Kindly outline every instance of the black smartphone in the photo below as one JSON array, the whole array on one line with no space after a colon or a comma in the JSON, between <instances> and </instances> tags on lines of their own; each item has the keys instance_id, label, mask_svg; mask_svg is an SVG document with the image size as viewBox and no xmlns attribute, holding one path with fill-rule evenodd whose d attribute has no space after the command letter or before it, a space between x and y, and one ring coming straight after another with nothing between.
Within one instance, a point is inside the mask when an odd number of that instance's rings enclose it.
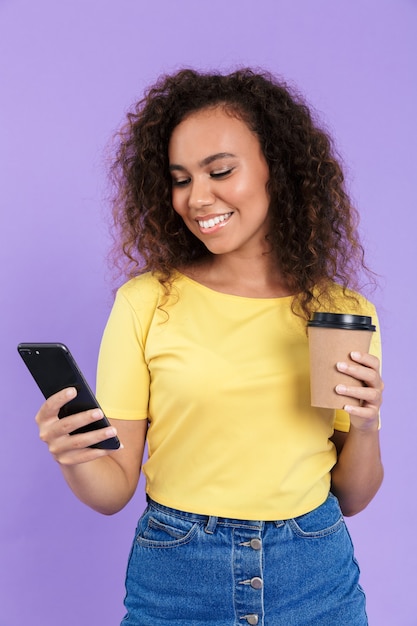
<instances>
[{"instance_id":1,"label":"black smartphone","mask_svg":"<svg viewBox=\"0 0 417 626\"><path fill-rule=\"evenodd\" d=\"M63 343L19 343L18 351L33 377L45 398L49 397L67 387L74 387L77 391L77 396L62 407L58 415L59 418L64 418L70 415L95 408L100 408L96 399L69 350ZM75 430L70 434L84 433L111 425L105 416L99 420ZM112 437L89 447L115 450L121 446L118 437Z\"/></svg>"}]
</instances>

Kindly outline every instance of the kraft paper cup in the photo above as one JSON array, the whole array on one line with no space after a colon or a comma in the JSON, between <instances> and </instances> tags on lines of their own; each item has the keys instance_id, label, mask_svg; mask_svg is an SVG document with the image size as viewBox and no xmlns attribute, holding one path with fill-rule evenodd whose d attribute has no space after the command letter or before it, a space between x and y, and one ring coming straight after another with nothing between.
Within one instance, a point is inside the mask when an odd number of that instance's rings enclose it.
<instances>
[{"instance_id":1,"label":"kraft paper cup","mask_svg":"<svg viewBox=\"0 0 417 626\"><path fill-rule=\"evenodd\" d=\"M348 386L361 386L362 382L336 369L337 362L349 362L351 351L368 352L372 335L375 330L371 317L358 315L316 312L308 323L310 366L311 406L335 409L343 409L345 404L360 405L359 400L345 396L341 396L335 392L335 387L339 384L344 384Z\"/></svg>"}]
</instances>

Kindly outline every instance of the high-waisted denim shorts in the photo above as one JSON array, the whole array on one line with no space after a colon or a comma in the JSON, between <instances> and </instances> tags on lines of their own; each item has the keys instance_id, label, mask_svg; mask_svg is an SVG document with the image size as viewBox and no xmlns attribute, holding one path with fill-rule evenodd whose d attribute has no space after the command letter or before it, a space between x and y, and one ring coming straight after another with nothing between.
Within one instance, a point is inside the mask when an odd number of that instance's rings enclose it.
<instances>
[{"instance_id":1,"label":"high-waisted denim shorts","mask_svg":"<svg viewBox=\"0 0 417 626\"><path fill-rule=\"evenodd\" d=\"M122 626L165 626L169 624L180 626L245 626L249 624L262 626L366 626L365 597L359 583L359 569L353 553L352 543L336 498L331 493L325 503L309 513L293 519L263 522L211 517L174 510L149 500L148 506L139 521L127 568L125 605L127 613L122 622Z\"/></svg>"}]
</instances>

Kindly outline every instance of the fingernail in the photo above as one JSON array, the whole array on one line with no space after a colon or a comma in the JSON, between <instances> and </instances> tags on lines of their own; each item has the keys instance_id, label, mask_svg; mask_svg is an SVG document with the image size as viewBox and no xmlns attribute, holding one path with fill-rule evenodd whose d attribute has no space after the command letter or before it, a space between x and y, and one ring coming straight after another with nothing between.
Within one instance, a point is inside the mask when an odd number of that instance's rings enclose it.
<instances>
[{"instance_id":1,"label":"fingernail","mask_svg":"<svg viewBox=\"0 0 417 626\"><path fill-rule=\"evenodd\" d=\"M345 394L347 390L346 386L340 384L335 387L336 392L341 394Z\"/></svg>"},{"instance_id":2,"label":"fingernail","mask_svg":"<svg viewBox=\"0 0 417 626\"><path fill-rule=\"evenodd\" d=\"M345 362L338 362L337 365L337 369L343 371L347 370L348 366Z\"/></svg>"},{"instance_id":3,"label":"fingernail","mask_svg":"<svg viewBox=\"0 0 417 626\"><path fill-rule=\"evenodd\" d=\"M352 351L354 352L351 352L351 357L355 359L359 359L361 357L361 353L356 351Z\"/></svg>"},{"instance_id":4,"label":"fingernail","mask_svg":"<svg viewBox=\"0 0 417 626\"><path fill-rule=\"evenodd\" d=\"M93 419L101 419L103 416L103 414L101 410L100 409L96 409L91 415Z\"/></svg>"}]
</instances>

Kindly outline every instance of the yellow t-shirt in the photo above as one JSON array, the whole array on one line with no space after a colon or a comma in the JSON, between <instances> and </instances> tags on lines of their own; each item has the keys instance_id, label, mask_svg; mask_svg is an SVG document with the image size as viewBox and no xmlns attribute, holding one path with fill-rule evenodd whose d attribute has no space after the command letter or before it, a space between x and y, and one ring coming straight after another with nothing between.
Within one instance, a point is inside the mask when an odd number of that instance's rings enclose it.
<instances>
[{"instance_id":1,"label":"yellow t-shirt","mask_svg":"<svg viewBox=\"0 0 417 626\"><path fill-rule=\"evenodd\" d=\"M97 396L106 415L113 419L136 420L149 419L148 458L143 467L147 492L151 498L169 507L202 514L245 519L270 520L290 518L310 511L326 499L330 484L330 471L336 460L335 448L329 440L334 429L349 430L349 416L344 412L310 407L308 343L304 320L291 312L292 297L258 299L230 295L214 291L180 274L175 278L173 291L166 302L158 279L148 273L129 281L119 290L103 336L98 365ZM340 287L334 285L335 292L343 303L343 312L370 315L377 322L375 307L361 296L359 308L349 299L344 299ZM379 332L372 339L371 352L380 356Z\"/></svg>"}]
</instances>

